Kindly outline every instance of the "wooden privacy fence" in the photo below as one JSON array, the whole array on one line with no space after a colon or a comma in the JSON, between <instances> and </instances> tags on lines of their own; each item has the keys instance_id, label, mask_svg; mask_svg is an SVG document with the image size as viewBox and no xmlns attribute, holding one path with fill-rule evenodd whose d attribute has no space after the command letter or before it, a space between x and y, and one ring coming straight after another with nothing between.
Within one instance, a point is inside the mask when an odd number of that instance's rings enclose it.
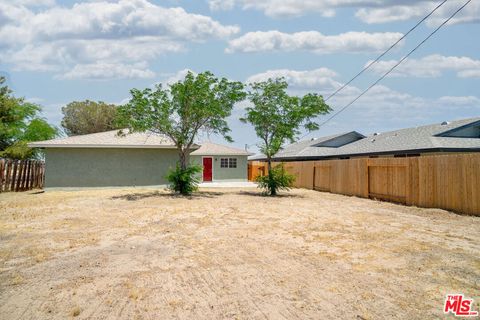
<instances>
[{"instance_id":1,"label":"wooden privacy fence","mask_svg":"<svg viewBox=\"0 0 480 320\"><path fill-rule=\"evenodd\" d=\"M468 214L480 215L480 153L472 154L442 155L400 158L366 158L339 160L289 162L284 163L286 170L296 176L295 187L311 189L341 194L391 201L415 206L440 208Z\"/></svg>"},{"instance_id":2,"label":"wooden privacy fence","mask_svg":"<svg viewBox=\"0 0 480 320\"><path fill-rule=\"evenodd\" d=\"M37 160L22 160L0 159L0 192L14 191L17 192L30 190L36 188L43 188L44 182L44 162Z\"/></svg>"},{"instance_id":3,"label":"wooden privacy fence","mask_svg":"<svg viewBox=\"0 0 480 320\"><path fill-rule=\"evenodd\" d=\"M254 181L254 180L257 176L261 176L265 175L267 168L266 170L266 166L263 162L255 161L250 161L248 164L248 180L250 181Z\"/></svg>"}]
</instances>

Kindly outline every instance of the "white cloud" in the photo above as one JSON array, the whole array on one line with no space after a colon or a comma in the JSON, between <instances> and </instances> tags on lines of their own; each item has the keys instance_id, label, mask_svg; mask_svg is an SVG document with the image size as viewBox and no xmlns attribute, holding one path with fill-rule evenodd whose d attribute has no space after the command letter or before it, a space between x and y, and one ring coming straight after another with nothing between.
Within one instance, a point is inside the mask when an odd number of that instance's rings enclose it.
<instances>
[{"instance_id":1,"label":"white cloud","mask_svg":"<svg viewBox=\"0 0 480 320\"><path fill-rule=\"evenodd\" d=\"M317 69L306 71L300 71L285 69L270 70L250 76L246 81L246 83L254 83L282 77L289 83L290 87L295 89L302 88L312 88L316 87L321 88L321 92L328 90L332 91L341 86L341 84L332 78L337 77L337 73L330 69L326 68Z\"/></svg>"},{"instance_id":2,"label":"white cloud","mask_svg":"<svg viewBox=\"0 0 480 320\"><path fill-rule=\"evenodd\" d=\"M122 64L99 62L100 63L86 64L77 64L69 71L58 78L64 79L86 79L97 80L108 79L147 78L153 78L156 74L147 68L146 67L145 63L141 63L129 65Z\"/></svg>"},{"instance_id":3,"label":"white cloud","mask_svg":"<svg viewBox=\"0 0 480 320\"><path fill-rule=\"evenodd\" d=\"M442 118L444 114L451 113L453 107L458 117L469 117L477 114L480 107L480 98L475 96L441 96L437 98L425 98L394 90L384 85L377 85L333 121L329 123L329 127L335 132L357 128L367 128L380 123L387 128L403 127L405 123L409 123L413 121L419 123L431 123L431 118ZM312 70L301 71L284 69L278 70L272 70L250 76L245 82L260 81L275 77L285 77L289 85L290 94L301 95L310 92L322 94L325 98L344 83L337 80L337 75L333 70L322 68ZM361 93L363 89L353 86L348 86L327 102L334 110L338 110L351 101ZM320 121L326 118L322 117Z\"/></svg>"},{"instance_id":4,"label":"white cloud","mask_svg":"<svg viewBox=\"0 0 480 320\"><path fill-rule=\"evenodd\" d=\"M235 0L209 0L208 2L210 10L214 11L218 11L222 10L224 11L233 9L235 5Z\"/></svg>"},{"instance_id":5,"label":"white cloud","mask_svg":"<svg viewBox=\"0 0 480 320\"><path fill-rule=\"evenodd\" d=\"M441 76L443 72L447 72L449 71L456 72L458 77L465 78L476 77L480 77L480 60L475 60L468 57L444 56L436 54L424 57L420 59L408 59L398 66L394 71L389 74L390 77L404 77L408 76L419 77L437 77ZM383 74L393 67L398 62L394 60L388 61L381 61L373 65L370 69L374 72L379 74ZM367 65L371 63L370 60Z\"/></svg>"},{"instance_id":6,"label":"white cloud","mask_svg":"<svg viewBox=\"0 0 480 320\"><path fill-rule=\"evenodd\" d=\"M458 72L458 76L462 78L480 78L480 70L478 69L474 70L466 70L460 71Z\"/></svg>"},{"instance_id":7,"label":"white cloud","mask_svg":"<svg viewBox=\"0 0 480 320\"><path fill-rule=\"evenodd\" d=\"M401 3L383 7L375 8L365 8L359 9L356 13L357 17L364 22L371 24L380 23L384 23L414 19L425 16L436 7L439 3L438 1L413 1L411 2ZM450 0L437 10L427 21L427 25L431 27L435 27L441 24L448 17L466 2L462 0ZM480 22L480 3L472 1L448 23L450 24L461 23L476 23Z\"/></svg>"},{"instance_id":8,"label":"white cloud","mask_svg":"<svg viewBox=\"0 0 480 320\"><path fill-rule=\"evenodd\" d=\"M198 74L194 71L190 69L182 69L184 70L179 70L179 71L173 74L168 74L164 75L166 80L162 81L162 84L167 85L176 83L176 82L184 80L188 72L190 72L194 74L195 75L197 75Z\"/></svg>"},{"instance_id":9,"label":"white cloud","mask_svg":"<svg viewBox=\"0 0 480 320\"><path fill-rule=\"evenodd\" d=\"M438 101L441 105L450 106L480 106L480 100L478 97L472 96L443 96L438 99Z\"/></svg>"},{"instance_id":10,"label":"white cloud","mask_svg":"<svg viewBox=\"0 0 480 320\"><path fill-rule=\"evenodd\" d=\"M401 37L402 33L394 33L390 32L380 33L354 32L349 32L336 35L325 35L316 31L299 32L290 34L277 31L260 31L256 32L250 32L230 41L226 52L230 53L235 52L251 52L274 51L290 51L301 50L312 51L319 54L324 54L340 52L358 53L365 52L376 52L381 51L387 48Z\"/></svg>"},{"instance_id":11,"label":"white cloud","mask_svg":"<svg viewBox=\"0 0 480 320\"><path fill-rule=\"evenodd\" d=\"M13 65L15 70L58 71L60 78L64 73L66 78L74 78L94 73L92 66L105 66L109 64L116 66L114 71L105 73L113 76L118 75L130 77L152 75L146 69L134 67L140 64L147 65L149 61L157 58L163 54L185 50L188 42L204 42L210 39L226 39L240 30L237 26L223 25L207 16L187 13L183 8L165 8L154 4L146 0L121 0L116 2L98 1L78 3L69 8L56 6L41 10L33 11L23 5L16 5L0 0L0 12L6 22L0 25L0 59ZM130 72L125 72L125 68L131 68ZM79 72L76 76L71 72Z\"/></svg>"},{"instance_id":12,"label":"white cloud","mask_svg":"<svg viewBox=\"0 0 480 320\"><path fill-rule=\"evenodd\" d=\"M290 17L301 16L305 14L314 12L326 17L331 17L335 15L335 9L344 6L352 6L364 4L367 5L378 1L348 0L323 0L325 1L311 0L298 1L292 0L266 0L262 1L250 0L236 0L245 9L253 9L263 11L265 15L272 17Z\"/></svg>"},{"instance_id":13,"label":"white cloud","mask_svg":"<svg viewBox=\"0 0 480 320\"><path fill-rule=\"evenodd\" d=\"M45 6L53 6L56 4L55 0L0 0L0 3L4 2L5 3L9 3L14 5L38 7Z\"/></svg>"},{"instance_id":14,"label":"white cloud","mask_svg":"<svg viewBox=\"0 0 480 320\"><path fill-rule=\"evenodd\" d=\"M383 23L413 19L424 16L440 3L435 0L422 0L418 1L404 0L386 0L382 1L376 0L305 0L301 1L291 0L229 0L228 5L222 6L220 0L208 0L211 10L232 10L236 5L246 10L251 9L261 11L267 16L276 18L287 17L297 17L312 13L317 13L324 17L332 17L336 15L336 10L344 8L352 8L356 9L356 17L367 23ZM444 20L453 12L466 2L463 0L450 0L441 7L426 23L430 26L436 26ZM469 5L452 20L451 23L476 23L480 22L480 2L472 1Z\"/></svg>"}]
</instances>

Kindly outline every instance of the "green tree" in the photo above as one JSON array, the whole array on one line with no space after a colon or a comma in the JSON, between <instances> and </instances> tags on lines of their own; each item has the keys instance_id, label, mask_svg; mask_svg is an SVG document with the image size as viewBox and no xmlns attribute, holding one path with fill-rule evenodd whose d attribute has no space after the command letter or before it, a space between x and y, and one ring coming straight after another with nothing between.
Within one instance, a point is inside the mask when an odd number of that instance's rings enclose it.
<instances>
[{"instance_id":1,"label":"green tree","mask_svg":"<svg viewBox=\"0 0 480 320\"><path fill-rule=\"evenodd\" d=\"M41 111L41 107L35 104L26 102L24 98L18 98L14 97L11 90L5 85L5 78L0 77L0 156L18 159L25 159L39 156L39 152L28 147L27 142L53 139L58 133L57 128L47 123L47 121L40 116Z\"/></svg>"},{"instance_id":2,"label":"green tree","mask_svg":"<svg viewBox=\"0 0 480 320\"><path fill-rule=\"evenodd\" d=\"M300 133L301 128L307 131L312 131L318 129L318 124L314 121L317 116L328 113L331 109L324 101L322 96L314 93L308 93L302 97L292 96L287 93L288 84L284 78L268 79L267 81L250 84L252 90L248 92L248 97L254 106L246 108L246 115L239 120L245 123L250 123L254 128L258 137L261 139L260 150L267 157L268 167L268 179L271 181L262 181L261 186L271 186L267 188L270 195L277 195L278 186L284 188L288 188L288 181L293 181L284 176L286 174L284 170L272 171L272 159L278 152L286 141L293 142ZM282 181L275 181L279 179Z\"/></svg>"},{"instance_id":3,"label":"green tree","mask_svg":"<svg viewBox=\"0 0 480 320\"><path fill-rule=\"evenodd\" d=\"M182 183L193 184L195 171L188 168L187 159L197 135L202 131L222 135L228 142L233 140L228 134L230 130L226 120L231 114L234 104L245 98L244 85L240 82L233 82L224 78L218 79L208 71L195 75L189 71L184 80L171 85L167 89L158 84L154 89L148 88L143 90L131 89L132 98L127 104L119 109L121 123L128 127L130 132L139 132L149 131L167 136L171 139L177 148L179 159L179 168L175 170L179 176L186 174L191 178L172 179L174 184ZM190 193L192 189L187 186L177 186L174 190L184 194Z\"/></svg>"},{"instance_id":4,"label":"green tree","mask_svg":"<svg viewBox=\"0 0 480 320\"><path fill-rule=\"evenodd\" d=\"M102 132L119 129L117 122L117 107L112 104L107 104L103 102L98 102L88 100L79 102L75 101L68 104L62 108L63 118L61 124L66 134L70 136Z\"/></svg>"}]
</instances>

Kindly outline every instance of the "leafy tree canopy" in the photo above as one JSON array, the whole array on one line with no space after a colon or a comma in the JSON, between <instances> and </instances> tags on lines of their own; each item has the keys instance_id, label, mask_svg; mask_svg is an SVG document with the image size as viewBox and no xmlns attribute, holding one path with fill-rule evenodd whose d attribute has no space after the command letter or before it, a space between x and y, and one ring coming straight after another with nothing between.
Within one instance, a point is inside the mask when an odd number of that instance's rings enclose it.
<instances>
[{"instance_id":1,"label":"leafy tree canopy","mask_svg":"<svg viewBox=\"0 0 480 320\"><path fill-rule=\"evenodd\" d=\"M62 108L63 118L61 124L66 134L70 136L102 132L118 129L117 118L117 107L112 104L107 104L103 102L98 102L88 100L79 102L75 101L70 103Z\"/></svg>"},{"instance_id":2,"label":"leafy tree canopy","mask_svg":"<svg viewBox=\"0 0 480 320\"><path fill-rule=\"evenodd\" d=\"M26 102L24 98L18 98L14 97L11 90L5 85L5 78L0 76L0 156L21 159L36 157L39 155L37 151L33 150L27 146L27 142L53 139L58 133L57 128L47 123L47 121L40 116L41 111L41 107L35 104Z\"/></svg>"},{"instance_id":3,"label":"leafy tree canopy","mask_svg":"<svg viewBox=\"0 0 480 320\"><path fill-rule=\"evenodd\" d=\"M269 178L274 179L274 175L270 174L272 157L279 151L285 142L294 142L297 137L301 132L302 128L307 131L312 131L318 129L318 125L315 121L315 118L323 114L327 114L331 109L324 101L322 96L315 93L308 93L302 97L292 96L287 93L288 84L283 77L250 84L251 90L248 94L248 98L252 102L253 106L246 108L246 115L240 120L253 126L257 135L261 141L260 148L261 152L265 154L268 160ZM275 181L271 181L269 185L276 185ZM277 192L273 187L272 196Z\"/></svg>"},{"instance_id":4,"label":"leafy tree canopy","mask_svg":"<svg viewBox=\"0 0 480 320\"><path fill-rule=\"evenodd\" d=\"M208 71L195 75L189 71L184 80L173 84L165 88L161 85L157 85L154 89L148 88L143 90L131 89L132 99L119 110L121 122L133 132L138 131L150 131L165 135L171 139L177 147L181 169L186 170L186 158L199 132L204 131L221 135L228 141L233 141L229 134L230 130L226 120L231 114L234 104L245 98L244 85L240 82L233 82L224 78L218 79Z\"/></svg>"}]
</instances>

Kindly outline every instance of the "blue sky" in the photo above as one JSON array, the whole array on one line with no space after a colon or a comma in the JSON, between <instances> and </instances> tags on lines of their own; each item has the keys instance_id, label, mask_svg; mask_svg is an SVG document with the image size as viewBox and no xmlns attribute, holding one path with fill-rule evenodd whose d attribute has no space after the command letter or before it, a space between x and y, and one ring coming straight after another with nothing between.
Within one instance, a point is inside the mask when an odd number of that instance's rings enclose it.
<instances>
[{"instance_id":1,"label":"blue sky","mask_svg":"<svg viewBox=\"0 0 480 320\"><path fill-rule=\"evenodd\" d=\"M291 93L300 95L309 92L317 92L326 96L345 82L398 38L441 1L317 0L294 1L290 0L197 0L193 1L163 0L82 1L78 0L0 0L0 74L5 75L16 94L42 105L46 119L58 125L61 119L61 107L71 101L88 99L117 103L128 101L130 88L144 88L159 82L167 83L182 77L188 69L197 72L209 70L218 76L246 82L263 80L269 77L284 76L289 81ZM480 115L480 0L473 0L451 23L443 28L388 78L344 112L309 137L354 130L364 133L378 132ZM334 109L340 109L412 48L465 1L449 0L429 19L377 65L329 102ZM257 142L253 129L237 121L248 102L238 104L229 122L236 146L252 145ZM209 137L212 141L221 142L220 137Z\"/></svg>"}]
</instances>

